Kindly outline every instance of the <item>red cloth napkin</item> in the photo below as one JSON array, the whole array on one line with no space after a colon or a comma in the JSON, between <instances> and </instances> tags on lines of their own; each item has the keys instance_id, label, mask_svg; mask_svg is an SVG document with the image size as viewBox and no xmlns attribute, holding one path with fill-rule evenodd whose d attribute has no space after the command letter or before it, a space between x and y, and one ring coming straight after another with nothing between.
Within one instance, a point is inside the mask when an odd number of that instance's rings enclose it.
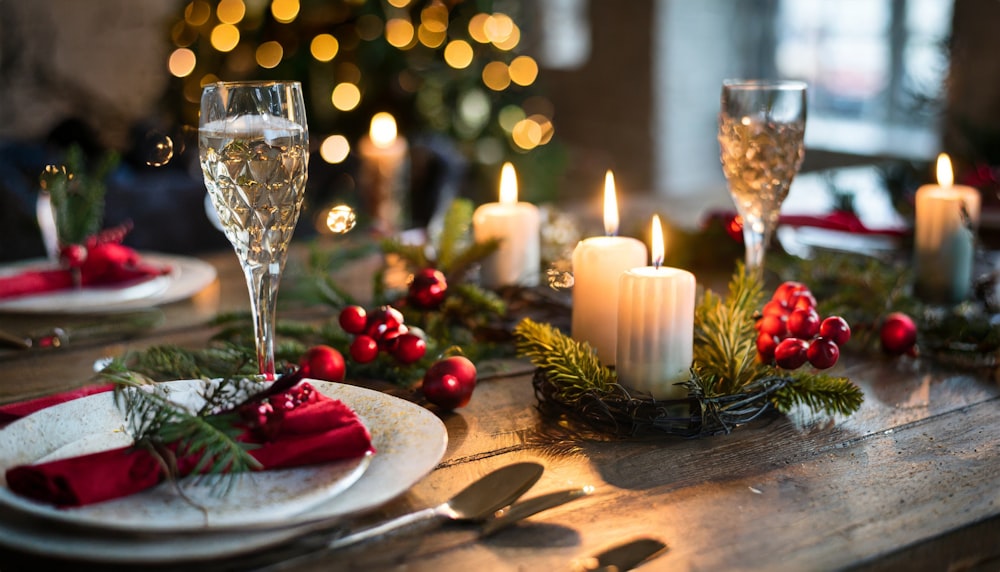
<instances>
[{"instance_id":1,"label":"red cloth napkin","mask_svg":"<svg viewBox=\"0 0 1000 572\"><path fill-rule=\"evenodd\" d=\"M130 248L113 242L92 245L88 250L87 255L79 269L81 286L110 286L132 284L170 273L170 268L150 264L143 261L137 252ZM27 270L17 274L0 278L0 300L41 293L70 289L75 286L74 270L67 268L42 270Z\"/></svg>"},{"instance_id":2,"label":"red cloth napkin","mask_svg":"<svg viewBox=\"0 0 1000 572\"><path fill-rule=\"evenodd\" d=\"M111 383L87 386L76 389L10 404L0 405L0 426L17 420L42 409L79 398L112 390L115 385Z\"/></svg>"},{"instance_id":3,"label":"red cloth napkin","mask_svg":"<svg viewBox=\"0 0 1000 572\"><path fill-rule=\"evenodd\" d=\"M260 426L251 419L240 440L258 446L248 451L265 469L287 468L359 457L373 450L370 434L351 409L341 402L323 395L304 382L287 393L271 397L263 407L255 405L252 414L265 415ZM152 453L144 449L126 447L107 451L39 464L14 467L5 472L8 485L13 492L30 498L62 507L81 506L133 494L154 486L166 476L161 465ZM177 455L178 475L185 476L195 471L201 456L198 452L179 451L180 447L175 444L170 447ZM297 400L294 405L281 405L291 400Z\"/></svg>"}]
</instances>

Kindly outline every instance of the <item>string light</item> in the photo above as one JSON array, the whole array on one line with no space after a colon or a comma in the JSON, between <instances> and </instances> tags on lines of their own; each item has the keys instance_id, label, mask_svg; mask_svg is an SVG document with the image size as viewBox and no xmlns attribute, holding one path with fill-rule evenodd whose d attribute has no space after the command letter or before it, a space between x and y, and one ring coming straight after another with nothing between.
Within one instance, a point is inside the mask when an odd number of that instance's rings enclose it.
<instances>
[{"instance_id":1,"label":"string light","mask_svg":"<svg viewBox=\"0 0 1000 572\"><path fill-rule=\"evenodd\" d=\"M326 62L333 60L337 55L339 48L338 40L330 34L320 34L314 37L310 45L310 52L317 61Z\"/></svg>"},{"instance_id":2,"label":"string light","mask_svg":"<svg viewBox=\"0 0 1000 572\"><path fill-rule=\"evenodd\" d=\"M471 64L474 55L473 50L470 44L463 40L453 40L446 45L444 52L444 56L446 63L453 68L458 69L463 69L467 67Z\"/></svg>"},{"instance_id":3,"label":"string light","mask_svg":"<svg viewBox=\"0 0 1000 572\"><path fill-rule=\"evenodd\" d=\"M360 89L355 85L351 83L340 83L334 89L331 96L332 103L336 109L343 111L349 111L357 107L360 102L361 96Z\"/></svg>"},{"instance_id":4,"label":"string light","mask_svg":"<svg viewBox=\"0 0 1000 572\"><path fill-rule=\"evenodd\" d=\"M179 48L171 53L168 63L168 68L171 74L177 77L185 77L189 75L193 72L196 65L196 56L192 50L185 48Z\"/></svg>"}]
</instances>

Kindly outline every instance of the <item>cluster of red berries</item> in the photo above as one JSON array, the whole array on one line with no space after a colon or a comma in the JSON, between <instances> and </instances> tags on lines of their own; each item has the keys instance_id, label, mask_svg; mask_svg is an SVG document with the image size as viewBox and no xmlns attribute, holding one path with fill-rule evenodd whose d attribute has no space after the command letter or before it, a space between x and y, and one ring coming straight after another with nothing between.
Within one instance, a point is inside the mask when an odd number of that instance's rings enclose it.
<instances>
[{"instance_id":1,"label":"cluster of red berries","mask_svg":"<svg viewBox=\"0 0 1000 572\"><path fill-rule=\"evenodd\" d=\"M844 319L838 316L832 316L822 320L816 310L816 299L803 283L789 281L782 284L775 291L771 300L764 305L762 315L756 326L758 333L756 344L759 358L762 362L775 364L783 369L794 370L808 362L817 369L827 369L836 364L840 353L840 347L850 339L850 327Z\"/></svg>"},{"instance_id":2,"label":"cluster of red berries","mask_svg":"<svg viewBox=\"0 0 1000 572\"><path fill-rule=\"evenodd\" d=\"M400 311L388 305L382 306L370 313L360 306L346 306L339 315L339 323L345 332L355 335L349 349L352 359L359 363L368 363L376 359L380 351L388 353L402 364L411 364L421 359L426 354L426 342L422 337L411 331L404 323L404 317Z\"/></svg>"},{"instance_id":3,"label":"cluster of red berries","mask_svg":"<svg viewBox=\"0 0 1000 572\"><path fill-rule=\"evenodd\" d=\"M273 436L277 432L280 421L284 418L286 413L314 399L316 391L309 383L301 383L281 394L268 396L262 400L249 403L240 410L240 414L248 423L252 429L265 437Z\"/></svg>"}]
</instances>

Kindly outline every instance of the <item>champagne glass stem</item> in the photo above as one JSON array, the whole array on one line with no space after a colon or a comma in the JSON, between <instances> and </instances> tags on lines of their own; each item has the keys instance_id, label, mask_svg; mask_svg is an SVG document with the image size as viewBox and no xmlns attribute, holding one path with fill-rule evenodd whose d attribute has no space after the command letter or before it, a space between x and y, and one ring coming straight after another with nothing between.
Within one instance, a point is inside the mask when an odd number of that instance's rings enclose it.
<instances>
[{"instance_id":1,"label":"champagne glass stem","mask_svg":"<svg viewBox=\"0 0 1000 572\"><path fill-rule=\"evenodd\" d=\"M743 237L745 245L745 259L747 271L758 275L762 275L766 250L772 236L774 226L768 218L754 215L742 215L743 221Z\"/></svg>"},{"instance_id":2,"label":"champagne glass stem","mask_svg":"<svg viewBox=\"0 0 1000 572\"><path fill-rule=\"evenodd\" d=\"M251 301L251 311L254 321L255 344L260 373L267 382L275 380L274 328L278 287L280 278L280 271L271 272L268 265L244 265L244 273L246 278Z\"/></svg>"}]
</instances>

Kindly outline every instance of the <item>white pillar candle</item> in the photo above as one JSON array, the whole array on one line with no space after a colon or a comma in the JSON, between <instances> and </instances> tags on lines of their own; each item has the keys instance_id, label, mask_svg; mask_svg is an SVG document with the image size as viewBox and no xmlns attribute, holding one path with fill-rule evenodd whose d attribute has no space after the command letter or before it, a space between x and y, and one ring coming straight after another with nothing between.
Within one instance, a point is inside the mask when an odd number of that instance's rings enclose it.
<instances>
[{"instance_id":1,"label":"white pillar candle","mask_svg":"<svg viewBox=\"0 0 1000 572\"><path fill-rule=\"evenodd\" d=\"M649 394L658 399L673 399L686 397L687 389L677 384L688 379L693 357L693 341L695 294L695 278L691 273L680 269L661 266L664 255L663 235L658 216L653 215L652 250L653 266L636 268L626 271L620 278L617 353L616 367L619 381L623 386Z\"/></svg>"},{"instance_id":2,"label":"white pillar candle","mask_svg":"<svg viewBox=\"0 0 1000 572\"><path fill-rule=\"evenodd\" d=\"M401 230L405 219L403 203L406 192L406 181L408 174L408 145L406 139L397 133L397 127L394 117L386 112L379 112L372 117L369 135L363 137L359 143L359 152L361 159L361 166L358 184L363 196L365 212L371 217L373 229L380 234L392 234Z\"/></svg>"},{"instance_id":3,"label":"white pillar candle","mask_svg":"<svg viewBox=\"0 0 1000 572\"><path fill-rule=\"evenodd\" d=\"M483 204L474 211L473 218L474 241L481 242L491 239L500 239L499 248L482 262L480 280L483 287L492 288L508 285L532 287L539 285L540 263L540 218L538 209L534 204L517 201L518 190L515 170L510 162L503 164L500 180L499 202Z\"/></svg>"},{"instance_id":4,"label":"white pillar candle","mask_svg":"<svg viewBox=\"0 0 1000 572\"><path fill-rule=\"evenodd\" d=\"M626 270L644 265L647 259L647 249L642 242L633 238L616 236L619 225L618 209L613 174L608 170L605 178L604 201L604 221L606 236L586 238L578 243L573 252L572 265L574 282L572 293L572 338L589 343L595 350L601 362L606 365L614 365L617 346L617 334L619 279Z\"/></svg>"},{"instance_id":5,"label":"white pillar candle","mask_svg":"<svg viewBox=\"0 0 1000 572\"><path fill-rule=\"evenodd\" d=\"M973 259L975 246L975 230L978 225L981 201L979 192L971 187L953 184L953 175L949 158L945 153L938 156L937 171L938 185L925 185L919 188L916 195L916 213L914 250L915 292L924 301L948 304L961 302L968 297L972 282Z\"/></svg>"}]
</instances>

